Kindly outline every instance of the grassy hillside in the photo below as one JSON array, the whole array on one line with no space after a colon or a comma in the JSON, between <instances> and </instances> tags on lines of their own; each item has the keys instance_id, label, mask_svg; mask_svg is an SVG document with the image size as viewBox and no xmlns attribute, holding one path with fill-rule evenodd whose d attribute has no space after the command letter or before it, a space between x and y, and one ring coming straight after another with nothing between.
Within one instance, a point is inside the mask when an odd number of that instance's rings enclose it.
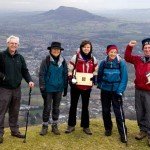
<instances>
[{"instance_id":1,"label":"grassy hillside","mask_svg":"<svg viewBox=\"0 0 150 150\"><path fill-rule=\"evenodd\" d=\"M4 142L4 143L0 145L0 149L3 150L10 150L8 149L15 150L121 150L119 149L126 150L124 149L133 150L148 150L149 148L146 142L146 138L141 141L136 141L134 138L135 134L138 132L138 128L136 122L134 121L126 120L126 124L128 128L128 146L127 146L119 141L119 136L117 130L116 125L114 122L113 132L112 136L108 137L104 136L104 130L102 120L94 119L92 120L91 121L91 128L93 132L93 136L86 135L79 126L79 122L76 128L76 129L73 133L69 134L65 134L64 132L66 128L66 124L61 124L60 127L61 135L55 136L53 133L49 132L46 136L43 137L39 135L39 131L41 128L41 126L33 126L28 128L27 141L27 143L23 143L23 140L10 136L10 132L9 129L5 129ZM25 128L22 128L21 131L24 132ZM115 122L115 120L112 121ZM49 130L50 131L50 127Z\"/></svg>"}]
</instances>

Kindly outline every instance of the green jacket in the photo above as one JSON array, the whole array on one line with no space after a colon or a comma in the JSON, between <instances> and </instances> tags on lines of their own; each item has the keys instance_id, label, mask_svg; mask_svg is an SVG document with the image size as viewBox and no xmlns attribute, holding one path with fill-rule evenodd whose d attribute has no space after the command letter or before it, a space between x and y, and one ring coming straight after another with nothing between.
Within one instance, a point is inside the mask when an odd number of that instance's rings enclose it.
<instances>
[{"instance_id":1,"label":"green jacket","mask_svg":"<svg viewBox=\"0 0 150 150\"><path fill-rule=\"evenodd\" d=\"M8 48L6 51L2 52L1 51L0 58L0 73L5 76L4 77L3 80L1 77L0 87L6 88L9 89L14 89L20 86L22 79L23 78L25 79L28 84L31 80L32 81L31 77L29 73L24 59L22 55L18 54L18 52L14 53L16 54L12 56L8 51Z\"/></svg>"}]
</instances>

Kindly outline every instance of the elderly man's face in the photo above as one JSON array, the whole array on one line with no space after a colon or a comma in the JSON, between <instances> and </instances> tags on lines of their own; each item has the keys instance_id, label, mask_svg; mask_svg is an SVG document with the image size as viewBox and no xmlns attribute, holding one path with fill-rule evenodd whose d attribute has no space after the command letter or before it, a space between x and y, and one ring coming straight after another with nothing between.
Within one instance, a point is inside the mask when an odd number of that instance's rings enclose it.
<instances>
[{"instance_id":1,"label":"elderly man's face","mask_svg":"<svg viewBox=\"0 0 150 150\"><path fill-rule=\"evenodd\" d=\"M143 51L144 51L144 55L150 57L150 45L148 44L144 46Z\"/></svg>"},{"instance_id":2,"label":"elderly man's face","mask_svg":"<svg viewBox=\"0 0 150 150\"><path fill-rule=\"evenodd\" d=\"M19 45L18 41L14 38L10 39L10 40L7 44L7 46L9 50L10 54L14 54L19 46Z\"/></svg>"}]
</instances>

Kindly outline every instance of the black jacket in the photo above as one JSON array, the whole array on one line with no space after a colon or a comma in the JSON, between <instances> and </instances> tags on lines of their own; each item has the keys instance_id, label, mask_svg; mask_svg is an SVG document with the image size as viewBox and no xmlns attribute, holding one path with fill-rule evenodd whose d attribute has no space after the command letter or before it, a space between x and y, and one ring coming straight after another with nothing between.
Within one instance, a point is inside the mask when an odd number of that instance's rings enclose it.
<instances>
[{"instance_id":1,"label":"black jacket","mask_svg":"<svg viewBox=\"0 0 150 150\"><path fill-rule=\"evenodd\" d=\"M22 55L18 54L18 52L14 53L16 54L12 56L8 51L8 49L5 51L0 53L0 70L1 78L0 87L3 87L9 89L14 89L20 86L23 77L25 79L28 84L32 80L27 68L25 61ZM4 74L4 78L2 78L3 76Z\"/></svg>"}]
</instances>

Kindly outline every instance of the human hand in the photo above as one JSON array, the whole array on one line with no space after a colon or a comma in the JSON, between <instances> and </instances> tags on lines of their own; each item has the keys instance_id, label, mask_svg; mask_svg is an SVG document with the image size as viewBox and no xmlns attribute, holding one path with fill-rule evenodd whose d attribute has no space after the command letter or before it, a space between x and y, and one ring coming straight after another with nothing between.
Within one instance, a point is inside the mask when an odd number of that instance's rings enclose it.
<instances>
[{"instance_id":1,"label":"human hand","mask_svg":"<svg viewBox=\"0 0 150 150\"><path fill-rule=\"evenodd\" d=\"M45 92L46 91L45 86L41 86L40 89L41 93Z\"/></svg>"},{"instance_id":2,"label":"human hand","mask_svg":"<svg viewBox=\"0 0 150 150\"><path fill-rule=\"evenodd\" d=\"M72 86L76 85L77 82L75 78L72 77L74 76L69 75L71 76L68 76L69 85Z\"/></svg>"},{"instance_id":3,"label":"human hand","mask_svg":"<svg viewBox=\"0 0 150 150\"><path fill-rule=\"evenodd\" d=\"M68 75L68 80L70 87L72 83L72 75L71 75L69 77Z\"/></svg>"},{"instance_id":4,"label":"human hand","mask_svg":"<svg viewBox=\"0 0 150 150\"><path fill-rule=\"evenodd\" d=\"M0 72L0 79L3 80L5 79L5 75L4 74Z\"/></svg>"},{"instance_id":5,"label":"human hand","mask_svg":"<svg viewBox=\"0 0 150 150\"><path fill-rule=\"evenodd\" d=\"M97 85L97 75L94 75L90 80L92 81L94 85Z\"/></svg>"},{"instance_id":6,"label":"human hand","mask_svg":"<svg viewBox=\"0 0 150 150\"><path fill-rule=\"evenodd\" d=\"M122 101L122 93L117 93L116 96L118 100L118 101Z\"/></svg>"},{"instance_id":7,"label":"human hand","mask_svg":"<svg viewBox=\"0 0 150 150\"><path fill-rule=\"evenodd\" d=\"M67 88L64 89L63 97L65 97L67 94Z\"/></svg>"},{"instance_id":8,"label":"human hand","mask_svg":"<svg viewBox=\"0 0 150 150\"><path fill-rule=\"evenodd\" d=\"M31 80L29 83L29 87L32 88L34 88L34 84Z\"/></svg>"},{"instance_id":9,"label":"human hand","mask_svg":"<svg viewBox=\"0 0 150 150\"><path fill-rule=\"evenodd\" d=\"M137 41L133 40L131 40L128 45L132 47L134 47L137 43Z\"/></svg>"}]
</instances>

